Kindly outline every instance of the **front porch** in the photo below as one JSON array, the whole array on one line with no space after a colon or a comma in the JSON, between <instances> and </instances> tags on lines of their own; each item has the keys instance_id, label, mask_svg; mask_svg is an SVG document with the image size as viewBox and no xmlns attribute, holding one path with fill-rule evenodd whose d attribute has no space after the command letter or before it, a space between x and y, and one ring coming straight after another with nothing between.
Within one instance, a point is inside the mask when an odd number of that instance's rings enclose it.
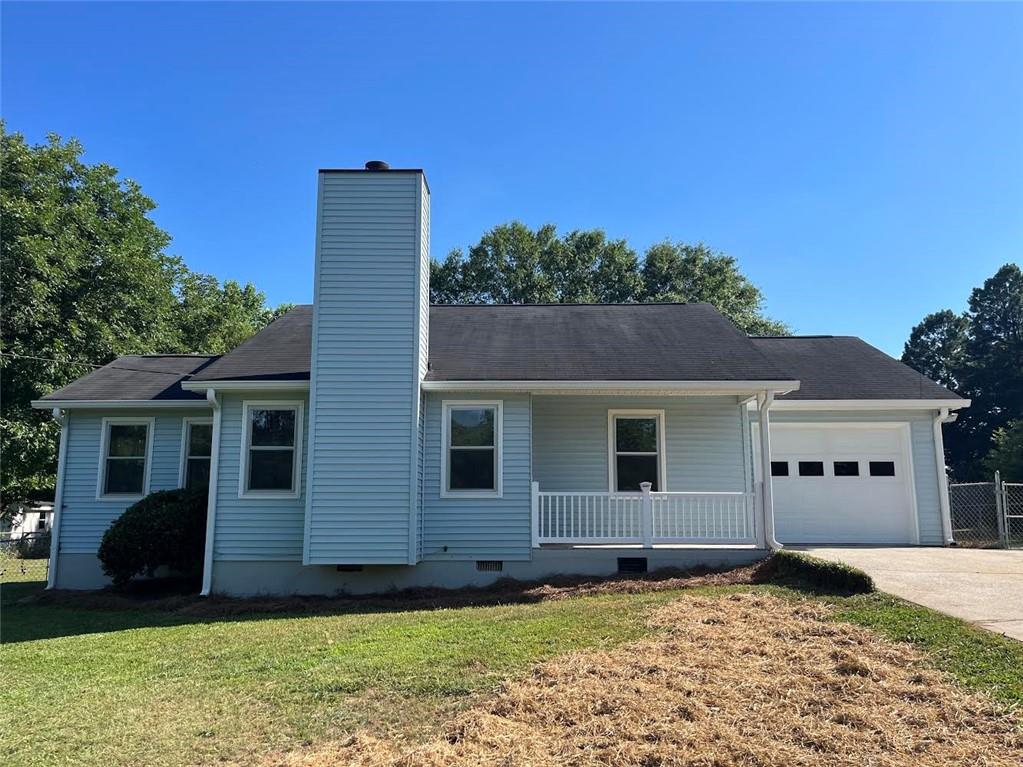
<instances>
[{"instance_id":1,"label":"front porch","mask_svg":"<svg viewBox=\"0 0 1023 767\"><path fill-rule=\"evenodd\" d=\"M647 548L662 546L756 546L764 540L758 531L760 483L750 492L653 492L647 487L637 493L544 492L539 482L532 482L531 494L532 543L534 548L556 545L586 546L599 545L626 545Z\"/></svg>"}]
</instances>

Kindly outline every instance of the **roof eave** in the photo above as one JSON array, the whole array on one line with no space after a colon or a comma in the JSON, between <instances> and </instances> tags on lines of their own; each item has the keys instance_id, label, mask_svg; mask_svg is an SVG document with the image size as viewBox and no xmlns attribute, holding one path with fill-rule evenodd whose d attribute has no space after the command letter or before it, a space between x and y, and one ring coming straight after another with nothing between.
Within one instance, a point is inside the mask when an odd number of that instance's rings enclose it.
<instances>
[{"instance_id":1,"label":"roof eave","mask_svg":"<svg viewBox=\"0 0 1023 767\"><path fill-rule=\"evenodd\" d=\"M798 390L800 384L798 380L686 381L656 380L629 381L625 380L582 380L566 381L516 380L454 380L450 381L426 380L421 383L424 391L518 391L541 392L606 392L613 391L656 392L671 391L689 394L739 394L766 391L782 394Z\"/></svg>"},{"instance_id":2,"label":"roof eave","mask_svg":"<svg viewBox=\"0 0 1023 767\"><path fill-rule=\"evenodd\" d=\"M938 398L924 399L897 399L803 399L787 400L783 399L775 400L773 410L798 410L803 411L836 410L938 410L943 408L954 410L970 407L970 399L942 399Z\"/></svg>"},{"instance_id":3,"label":"roof eave","mask_svg":"<svg viewBox=\"0 0 1023 767\"><path fill-rule=\"evenodd\" d=\"M30 403L32 408L49 410L54 409L129 409L172 408L176 409L191 408L208 408L209 404L203 399L190 398L178 400L165 399L155 400L121 400L47 399L34 400Z\"/></svg>"}]
</instances>

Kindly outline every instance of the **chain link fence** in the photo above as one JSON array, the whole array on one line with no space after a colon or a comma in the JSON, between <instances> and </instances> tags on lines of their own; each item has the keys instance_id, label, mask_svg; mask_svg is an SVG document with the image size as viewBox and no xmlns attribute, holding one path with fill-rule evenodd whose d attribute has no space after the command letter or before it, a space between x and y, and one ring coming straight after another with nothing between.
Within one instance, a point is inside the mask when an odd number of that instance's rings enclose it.
<instances>
[{"instance_id":1,"label":"chain link fence","mask_svg":"<svg viewBox=\"0 0 1023 767\"><path fill-rule=\"evenodd\" d=\"M37 581L46 581L48 574L50 543L50 532L23 535L16 538L0 540L0 583L7 583Z\"/></svg>"},{"instance_id":2,"label":"chain link fence","mask_svg":"<svg viewBox=\"0 0 1023 767\"><path fill-rule=\"evenodd\" d=\"M980 548L1023 547L1023 483L1002 483L996 472L995 481L975 483L952 483L948 485L953 538L958 546Z\"/></svg>"}]
</instances>

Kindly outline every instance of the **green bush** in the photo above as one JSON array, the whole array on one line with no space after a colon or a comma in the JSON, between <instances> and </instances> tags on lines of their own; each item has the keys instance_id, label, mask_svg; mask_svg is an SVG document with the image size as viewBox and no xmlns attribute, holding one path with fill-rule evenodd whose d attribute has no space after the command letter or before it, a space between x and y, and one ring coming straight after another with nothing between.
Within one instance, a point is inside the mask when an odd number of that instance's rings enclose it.
<instances>
[{"instance_id":1,"label":"green bush","mask_svg":"<svg viewBox=\"0 0 1023 767\"><path fill-rule=\"evenodd\" d=\"M49 557L51 545L51 534L49 530L45 532L27 535L17 540L14 544L14 556L21 559L45 559Z\"/></svg>"},{"instance_id":2,"label":"green bush","mask_svg":"<svg viewBox=\"0 0 1023 767\"><path fill-rule=\"evenodd\" d=\"M844 564L821 559L800 553L782 550L775 553L761 565L758 571L758 580L807 587L824 592L844 594L867 593L874 591L875 587L871 577L861 570Z\"/></svg>"},{"instance_id":3,"label":"green bush","mask_svg":"<svg viewBox=\"0 0 1023 767\"><path fill-rule=\"evenodd\" d=\"M131 506L111 525L104 535L98 553L104 573L112 579L115 585L123 585L138 575L153 576L158 569L165 567L172 573L191 576L201 573L204 551L207 503L206 494L183 490L170 490L152 493Z\"/></svg>"}]
</instances>

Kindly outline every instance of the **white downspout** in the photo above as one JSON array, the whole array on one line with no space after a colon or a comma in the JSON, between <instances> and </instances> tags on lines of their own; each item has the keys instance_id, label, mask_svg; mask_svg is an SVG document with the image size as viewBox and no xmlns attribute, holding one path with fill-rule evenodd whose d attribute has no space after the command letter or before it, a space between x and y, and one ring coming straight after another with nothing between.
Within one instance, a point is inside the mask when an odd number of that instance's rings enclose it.
<instances>
[{"instance_id":1,"label":"white downspout","mask_svg":"<svg viewBox=\"0 0 1023 767\"><path fill-rule=\"evenodd\" d=\"M207 512L203 575L201 596L209 596L212 586L214 542L219 465L219 455L221 451L220 440L222 415L221 404L218 400L215 389L210 388L206 389L206 398L213 410L212 443Z\"/></svg>"},{"instance_id":2,"label":"white downspout","mask_svg":"<svg viewBox=\"0 0 1023 767\"><path fill-rule=\"evenodd\" d=\"M765 391L758 399L759 410L758 417L760 444L763 527L767 546L772 550L780 550L782 546L775 537L775 531L773 505L773 491L771 469L770 431L769 416L769 410L774 401L774 391Z\"/></svg>"},{"instance_id":3,"label":"white downspout","mask_svg":"<svg viewBox=\"0 0 1023 767\"><path fill-rule=\"evenodd\" d=\"M936 465L939 487L939 497L942 532L945 547L954 544L951 522L949 494L943 443L942 423L955 419L954 415L950 417L948 408L941 408L933 422L933 437Z\"/></svg>"},{"instance_id":4,"label":"white downspout","mask_svg":"<svg viewBox=\"0 0 1023 767\"><path fill-rule=\"evenodd\" d=\"M52 417L57 421L61 428L59 441L58 462L54 498L54 515L51 527L51 542L48 575L46 589L54 589L56 585L59 556L59 547L60 526L62 518L63 492L69 426L66 413L59 408L53 408Z\"/></svg>"}]
</instances>

